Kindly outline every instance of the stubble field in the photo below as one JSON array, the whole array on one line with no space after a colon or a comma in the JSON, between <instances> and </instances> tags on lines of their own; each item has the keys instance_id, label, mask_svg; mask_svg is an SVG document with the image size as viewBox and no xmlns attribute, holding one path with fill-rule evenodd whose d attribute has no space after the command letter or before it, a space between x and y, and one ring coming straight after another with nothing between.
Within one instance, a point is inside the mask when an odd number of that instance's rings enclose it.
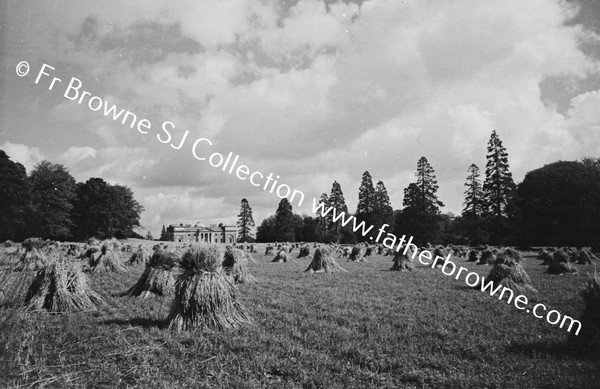
<instances>
[{"instance_id":1,"label":"stubble field","mask_svg":"<svg viewBox=\"0 0 600 389\"><path fill-rule=\"evenodd\" d=\"M135 283L144 267L129 267L126 274L89 274L91 287L105 297L107 304L98 311L69 314L27 313L13 306L22 299L34 272L0 271L0 288L7 294L0 315L0 385L7 387L47 386L52 387L128 387L325 388L363 387L368 388L597 388L600 381L599 360L569 353L566 348L567 332L493 297L472 289L435 269L419 266L412 272L390 272L391 257L376 255L363 262L337 261L349 272L329 275L303 273L311 259L298 259L296 263L270 263L274 255L264 256L264 245L258 245L255 262L248 266L258 283L238 285L239 297L252 313L255 324L228 331L207 330L177 333L161 327L169 311L171 299L157 297L146 299L115 296ZM594 270L594 265L578 266L580 275L548 275L538 259L525 258L524 265L539 292L528 298L577 319L585 307L577 291ZM486 276L491 267L454 259L457 264ZM5 260L0 269L10 269L11 261Z\"/></svg>"}]
</instances>

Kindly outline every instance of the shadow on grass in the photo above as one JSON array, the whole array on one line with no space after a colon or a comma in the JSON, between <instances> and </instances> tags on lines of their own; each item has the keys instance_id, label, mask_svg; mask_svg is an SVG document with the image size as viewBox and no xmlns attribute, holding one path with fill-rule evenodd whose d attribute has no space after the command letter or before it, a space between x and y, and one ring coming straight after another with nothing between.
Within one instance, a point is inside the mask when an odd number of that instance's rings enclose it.
<instances>
[{"instance_id":1,"label":"shadow on grass","mask_svg":"<svg viewBox=\"0 0 600 389\"><path fill-rule=\"evenodd\" d=\"M165 320L142 318L135 318L131 319L115 319L107 320L100 322L100 324L107 325L114 324L122 326L127 326L147 328L156 328L160 329L165 328L167 324Z\"/></svg>"},{"instance_id":2,"label":"shadow on grass","mask_svg":"<svg viewBox=\"0 0 600 389\"><path fill-rule=\"evenodd\" d=\"M568 349L566 343L562 343L552 342L552 343L540 341L533 341L535 342L518 343L514 343L507 346L506 349L509 352L533 357L537 357L541 354L556 356L564 356L571 355L574 353Z\"/></svg>"},{"instance_id":3,"label":"shadow on grass","mask_svg":"<svg viewBox=\"0 0 600 389\"><path fill-rule=\"evenodd\" d=\"M480 285L477 285L473 287L463 284L464 285L457 286L456 289L464 291L474 291L479 290L481 293L481 289Z\"/></svg>"},{"instance_id":4,"label":"shadow on grass","mask_svg":"<svg viewBox=\"0 0 600 389\"><path fill-rule=\"evenodd\" d=\"M538 358L542 355L547 355L556 358L572 358L594 360L600 359L600 356L593 352L574 349L569 348L566 342L549 342L538 341L534 342L530 342L517 344L512 344L506 347L507 352L515 354L520 354L534 358Z\"/></svg>"}]
</instances>

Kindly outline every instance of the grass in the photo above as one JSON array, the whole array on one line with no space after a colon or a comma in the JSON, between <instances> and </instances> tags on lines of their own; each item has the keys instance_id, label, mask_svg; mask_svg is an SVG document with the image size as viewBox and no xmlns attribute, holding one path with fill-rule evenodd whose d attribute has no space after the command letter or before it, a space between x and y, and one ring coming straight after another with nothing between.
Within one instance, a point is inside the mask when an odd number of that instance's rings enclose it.
<instances>
[{"instance_id":1,"label":"grass","mask_svg":"<svg viewBox=\"0 0 600 389\"><path fill-rule=\"evenodd\" d=\"M0 311L0 380L8 387L45 385L60 387L114 387L345 388L349 387L380 388L484 388L597 387L600 377L597 360L571 354L566 351L567 332L497 299L466 287L465 283L442 274L440 270L419 266L412 272L390 272L392 258L374 254L367 263L338 261L349 273L307 275L303 273L311 258L300 259L295 263L270 263L275 254L265 257L262 244L254 256L258 262L246 264L258 283L237 285L241 300L251 312L255 324L228 331L205 330L193 333L169 331L161 328L171 306L171 299L158 297L147 299L115 296L135 283L144 269L130 267L126 273L90 274L90 285L105 297L107 304L98 311L66 314L24 313L9 305ZM594 265L579 265L580 275L547 275L537 259L526 259L523 264L538 292L527 297L577 319L585 306L577 291ZM20 284L11 278L26 275L0 272L0 287L16 291ZM486 276L491 267L465 262L466 258L455 262Z\"/></svg>"}]
</instances>

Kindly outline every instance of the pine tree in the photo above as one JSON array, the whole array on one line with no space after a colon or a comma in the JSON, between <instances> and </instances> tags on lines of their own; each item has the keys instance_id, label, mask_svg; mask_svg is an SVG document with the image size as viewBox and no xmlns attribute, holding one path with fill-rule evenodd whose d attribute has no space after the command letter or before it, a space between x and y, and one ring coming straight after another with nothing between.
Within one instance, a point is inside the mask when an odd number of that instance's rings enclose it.
<instances>
[{"instance_id":1,"label":"pine tree","mask_svg":"<svg viewBox=\"0 0 600 389\"><path fill-rule=\"evenodd\" d=\"M165 225L162 225L162 228L160 237L160 241L167 241L167 234L166 230Z\"/></svg>"},{"instance_id":2,"label":"pine tree","mask_svg":"<svg viewBox=\"0 0 600 389\"><path fill-rule=\"evenodd\" d=\"M320 211L317 211L316 218L316 237L319 242L324 242L329 228L327 215L326 218L322 216ZM329 199L326 193L322 193L321 198L320 196L319 204L323 203L324 207L328 207Z\"/></svg>"},{"instance_id":3,"label":"pine tree","mask_svg":"<svg viewBox=\"0 0 600 389\"><path fill-rule=\"evenodd\" d=\"M495 130L493 130L488 145L488 150L485 176L485 180L483 185L484 203L484 213L489 223L490 229L494 243L498 243L502 239L502 235L506 233L509 203L511 203L513 194L516 187L509 169L508 154Z\"/></svg>"},{"instance_id":4,"label":"pine tree","mask_svg":"<svg viewBox=\"0 0 600 389\"><path fill-rule=\"evenodd\" d=\"M511 196L515 187L509 167L508 160L508 154L495 130L491 134L488 144L488 150L486 168L486 175L483 187L485 201L486 213L490 218L502 218L507 216L506 210Z\"/></svg>"},{"instance_id":5,"label":"pine tree","mask_svg":"<svg viewBox=\"0 0 600 389\"><path fill-rule=\"evenodd\" d=\"M295 226L294 215L292 211L292 206L287 199L288 198L283 198L280 202L276 211L275 218L275 240L281 242L291 242L295 241Z\"/></svg>"},{"instance_id":6,"label":"pine tree","mask_svg":"<svg viewBox=\"0 0 600 389\"><path fill-rule=\"evenodd\" d=\"M481 176L480 171L477 165L473 164L468 168L468 176L465 184L466 188L465 194L464 207L462 211L462 216L469 227L469 232L472 244L478 244L480 236L480 222L484 209L484 203L482 186L481 181L479 178Z\"/></svg>"},{"instance_id":7,"label":"pine tree","mask_svg":"<svg viewBox=\"0 0 600 389\"><path fill-rule=\"evenodd\" d=\"M366 170L362 176L362 180L359 189L357 210L355 216L358 222L364 221L367 226L373 224L374 218L376 197L375 199L375 191L370 173ZM369 237L357 234L359 240L365 240Z\"/></svg>"},{"instance_id":8,"label":"pine tree","mask_svg":"<svg viewBox=\"0 0 600 389\"><path fill-rule=\"evenodd\" d=\"M393 209L391 205L390 199L383 181L378 181L375 190L374 215L374 224L376 228L380 227L384 224L391 224L393 220Z\"/></svg>"},{"instance_id":9,"label":"pine tree","mask_svg":"<svg viewBox=\"0 0 600 389\"><path fill-rule=\"evenodd\" d=\"M421 157L418 162L417 167L417 171L414 175L418 178L416 184L419 190L419 200L418 202L419 210L427 214L440 214L439 207L445 206L442 202L438 200L437 195L438 186L436 178L434 174L434 170L425 157Z\"/></svg>"},{"instance_id":10,"label":"pine tree","mask_svg":"<svg viewBox=\"0 0 600 389\"><path fill-rule=\"evenodd\" d=\"M238 230L238 242L242 242L245 243L254 241L255 238L252 232L252 228L256 225L253 219L252 210L246 198L241 199L241 206L237 224Z\"/></svg>"},{"instance_id":11,"label":"pine tree","mask_svg":"<svg viewBox=\"0 0 600 389\"><path fill-rule=\"evenodd\" d=\"M442 227L439 207L443 206L442 202L438 200L437 196L438 184L433 169L425 157L421 157L418 162L416 176L418 182L410 183L406 189L405 187L403 203L404 209L397 215L395 230L397 234L409 234L413 236L415 240L421 244L428 242L435 243L441 240Z\"/></svg>"},{"instance_id":12,"label":"pine tree","mask_svg":"<svg viewBox=\"0 0 600 389\"><path fill-rule=\"evenodd\" d=\"M329 229L329 231L333 234L333 238L336 242L340 242L342 229L341 222L340 218L335 224L333 221L333 210L335 210L337 216L338 215L343 212L347 215L348 211L343 193L341 187L337 181L334 181L328 201L328 206L332 208L332 210L327 216L327 222Z\"/></svg>"},{"instance_id":13,"label":"pine tree","mask_svg":"<svg viewBox=\"0 0 600 389\"><path fill-rule=\"evenodd\" d=\"M421 198L421 191L417 184L418 183L410 183L404 190L403 206L405 211L414 212L412 213L417 213L422 211Z\"/></svg>"}]
</instances>

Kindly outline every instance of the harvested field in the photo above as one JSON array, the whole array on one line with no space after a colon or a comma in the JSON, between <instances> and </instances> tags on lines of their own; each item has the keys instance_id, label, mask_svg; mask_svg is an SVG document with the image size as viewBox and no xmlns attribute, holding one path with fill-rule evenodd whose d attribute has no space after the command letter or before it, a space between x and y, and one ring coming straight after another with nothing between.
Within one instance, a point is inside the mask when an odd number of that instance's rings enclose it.
<instances>
[{"instance_id":1,"label":"harvested field","mask_svg":"<svg viewBox=\"0 0 600 389\"><path fill-rule=\"evenodd\" d=\"M594 387L600 378L596 360L569 352L567 348L568 333L489 295L469 289L465 284L414 261L418 272L389 272L390 257L374 254L368 263L347 262L343 265L348 272L331 277L305 277L306 263L289 263L287 267L271 262L272 256L263 256L265 246L259 245L255 263L247 263L248 270L262 282L237 285L238 297L251 313L255 324L232 330L203 329L193 333L171 331L163 329L171 304L171 299L141 299L113 296L114 291L124 290L137 281L143 271L142 267L130 267L127 272L90 274L90 286L108 301L98 312L54 315L37 313L24 315L13 309L1 309L2 332L0 346L4 352L0 372L9 386L46 382L56 386L95 387L137 386L142 387L394 387L419 388L459 387L518 388L558 387ZM534 298L566 315L578 318L585 307L578 289L589 279L583 274L593 271L593 265L577 265L581 274L563 277L545 274L545 267L534 261L524 261L523 265L539 292ZM23 297L27 287L20 291L16 276L33 272L0 272L1 284ZM463 260L456 263L485 277L491 269ZM28 357L27 365L16 363Z\"/></svg>"}]
</instances>

